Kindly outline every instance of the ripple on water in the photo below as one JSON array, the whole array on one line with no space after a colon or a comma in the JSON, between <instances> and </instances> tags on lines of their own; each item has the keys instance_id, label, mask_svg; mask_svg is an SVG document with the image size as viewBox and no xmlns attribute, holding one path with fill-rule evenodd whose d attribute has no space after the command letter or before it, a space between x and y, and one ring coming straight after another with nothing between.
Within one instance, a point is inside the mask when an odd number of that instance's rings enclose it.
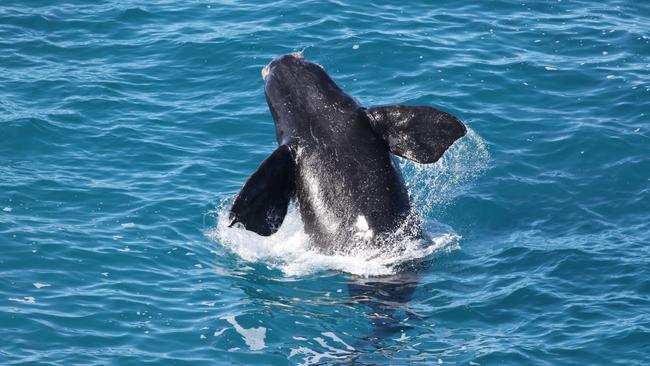
<instances>
[{"instance_id":1,"label":"ripple on water","mask_svg":"<svg viewBox=\"0 0 650 366\"><path fill-rule=\"evenodd\" d=\"M650 276L648 266L650 168L648 132L650 46L645 2L611 1L484 2L418 1L400 4L283 1L272 3L232 2L26 2L5 0L0 9L0 280L0 358L3 364L222 364L457 364L640 365L648 363ZM407 306L398 306L378 292L356 297L349 288L391 288L395 264L406 258L364 252L346 256L325 256L310 250L295 208L277 237L262 238L223 226L224 206L275 144L272 118L265 103L260 70L273 56L299 50L325 67L335 80L366 106L394 104L431 105L458 115L471 129L436 165L423 166L399 160L412 196L435 240L409 256L426 258L430 267L422 272ZM387 313L405 329L367 340Z\"/></svg>"}]
</instances>

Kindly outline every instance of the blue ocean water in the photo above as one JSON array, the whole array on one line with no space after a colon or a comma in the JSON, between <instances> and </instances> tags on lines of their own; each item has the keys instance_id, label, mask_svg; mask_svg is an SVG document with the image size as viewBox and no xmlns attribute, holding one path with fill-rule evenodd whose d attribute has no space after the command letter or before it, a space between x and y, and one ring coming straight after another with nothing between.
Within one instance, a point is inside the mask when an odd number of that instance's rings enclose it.
<instances>
[{"instance_id":1,"label":"blue ocean water","mask_svg":"<svg viewBox=\"0 0 650 366\"><path fill-rule=\"evenodd\" d=\"M95 365L339 364L434 365L644 365L650 363L650 6L645 1L415 1L393 4L371 1L281 1L269 3L238 1L1 1L0 12L0 364ZM457 115L472 131L432 167L400 162L415 203L437 233L428 252L415 254L429 263L414 282L398 282L413 292L403 303L371 293L363 300L351 295L352 284L381 289L402 258L372 254L324 256L309 247L294 209L278 235L265 239L223 225L223 214L245 180L275 147L273 122L265 102L260 71L274 56L302 49L307 59L320 63L341 86L366 106L400 103L435 106ZM388 309L400 329L372 338L374 323L383 316L371 303Z\"/></svg>"}]
</instances>

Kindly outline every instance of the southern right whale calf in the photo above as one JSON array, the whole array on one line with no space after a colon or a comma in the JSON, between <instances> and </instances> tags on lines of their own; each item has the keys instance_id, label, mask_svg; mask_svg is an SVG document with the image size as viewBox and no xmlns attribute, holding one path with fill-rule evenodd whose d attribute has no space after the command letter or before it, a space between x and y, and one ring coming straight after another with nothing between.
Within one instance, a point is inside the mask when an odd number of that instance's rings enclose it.
<instances>
[{"instance_id":1,"label":"southern right whale calf","mask_svg":"<svg viewBox=\"0 0 650 366\"><path fill-rule=\"evenodd\" d=\"M282 223L291 200L295 198L307 234L322 251L328 253L344 251L356 243L378 246L387 240L394 240L397 236L418 237L421 233L419 218L413 212L406 186L391 154L423 164L435 163L455 141L466 134L466 128L458 118L446 112L427 106L412 106L398 105L364 108L338 86L320 65L305 60L300 52L277 57L262 70L266 99L274 121L278 146L247 180L230 209L230 226L237 225L264 236L274 235Z\"/></svg>"}]
</instances>

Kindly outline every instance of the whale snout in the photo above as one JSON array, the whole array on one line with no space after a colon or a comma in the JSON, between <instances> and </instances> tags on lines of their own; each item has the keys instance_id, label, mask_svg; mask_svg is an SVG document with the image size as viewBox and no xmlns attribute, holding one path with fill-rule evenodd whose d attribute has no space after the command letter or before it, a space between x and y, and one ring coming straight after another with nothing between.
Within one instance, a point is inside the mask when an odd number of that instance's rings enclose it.
<instances>
[{"instance_id":1,"label":"whale snout","mask_svg":"<svg viewBox=\"0 0 650 366\"><path fill-rule=\"evenodd\" d=\"M271 64L267 64L266 67L265 65L261 71L261 75L263 80L266 81L267 78L269 73L269 65Z\"/></svg>"},{"instance_id":2,"label":"whale snout","mask_svg":"<svg viewBox=\"0 0 650 366\"><path fill-rule=\"evenodd\" d=\"M298 51L278 57L273 60L262 69L261 73L263 80L267 81L266 80L271 70L271 66L280 63L289 61L294 62L297 60L304 60L304 52Z\"/></svg>"}]
</instances>

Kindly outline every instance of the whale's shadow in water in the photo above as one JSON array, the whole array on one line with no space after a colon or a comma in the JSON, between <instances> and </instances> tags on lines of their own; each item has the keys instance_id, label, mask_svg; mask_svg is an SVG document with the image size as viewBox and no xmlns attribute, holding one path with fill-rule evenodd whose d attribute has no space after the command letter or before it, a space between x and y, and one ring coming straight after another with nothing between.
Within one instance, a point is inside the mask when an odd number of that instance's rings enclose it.
<instances>
[{"instance_id":1,"label":"whale's shadow in water","mask_svg":"<svg viewBox=\"0 0 650 366\"><path fill-rule=\"evenodd\" d=\"M379 349L386 340L403 337L408 330L412 328L407 321L417 321L422 319L419 315L411 310L409 305L420 283L420 280L432 263L430 258L409 261L401 264L396 274L371 277L354 277L348 279L349 302L356 306L360 305L366 307L366 313L372 328L371 333L358 338L354 345L356 351L351 355L351 360L371 351Z\"/></svg>"},{"instance_id":2,"label":"whale's shadow in water","mask_svg":"<svg viewBox=\"0 0 650 366\"><path fill-rule=\"evenodd\" d=\"M404 336L411 327L406 323L410 320L418 321L421 317L409 310L409 303L413 298L424 270L430 265L430 261L421 261L417 263L408 263L408 269L391 275L376 277L356 277L348 279L349 304L356 307L363 306L372 328L371 332L356 339L352 346L354 350L333 362L324 364L367 365L373 365L391 358L391 354L395 351L394 347L385 347L394 344L394 340Z\"/></svg>"},{"instance_id":3,"label":"whale's shadow in water","mask_svg":"<svg viewBox=\"0 0 650 366\"><path fill-rule=\"evenodd\" d=\"M407 313L406 317L416 316L408 310L408 305L418 285L420 274L416 272L404 272L397 274L388 276L352 279L348 284L350 298L350 302L366 306L370 309L369 317L373 326L373 333L367 339L379 338L377 339L385 338L408 328L407 326L401 325L402 319L397 318L399 312Z\"/></svg>"}]
</instances>

